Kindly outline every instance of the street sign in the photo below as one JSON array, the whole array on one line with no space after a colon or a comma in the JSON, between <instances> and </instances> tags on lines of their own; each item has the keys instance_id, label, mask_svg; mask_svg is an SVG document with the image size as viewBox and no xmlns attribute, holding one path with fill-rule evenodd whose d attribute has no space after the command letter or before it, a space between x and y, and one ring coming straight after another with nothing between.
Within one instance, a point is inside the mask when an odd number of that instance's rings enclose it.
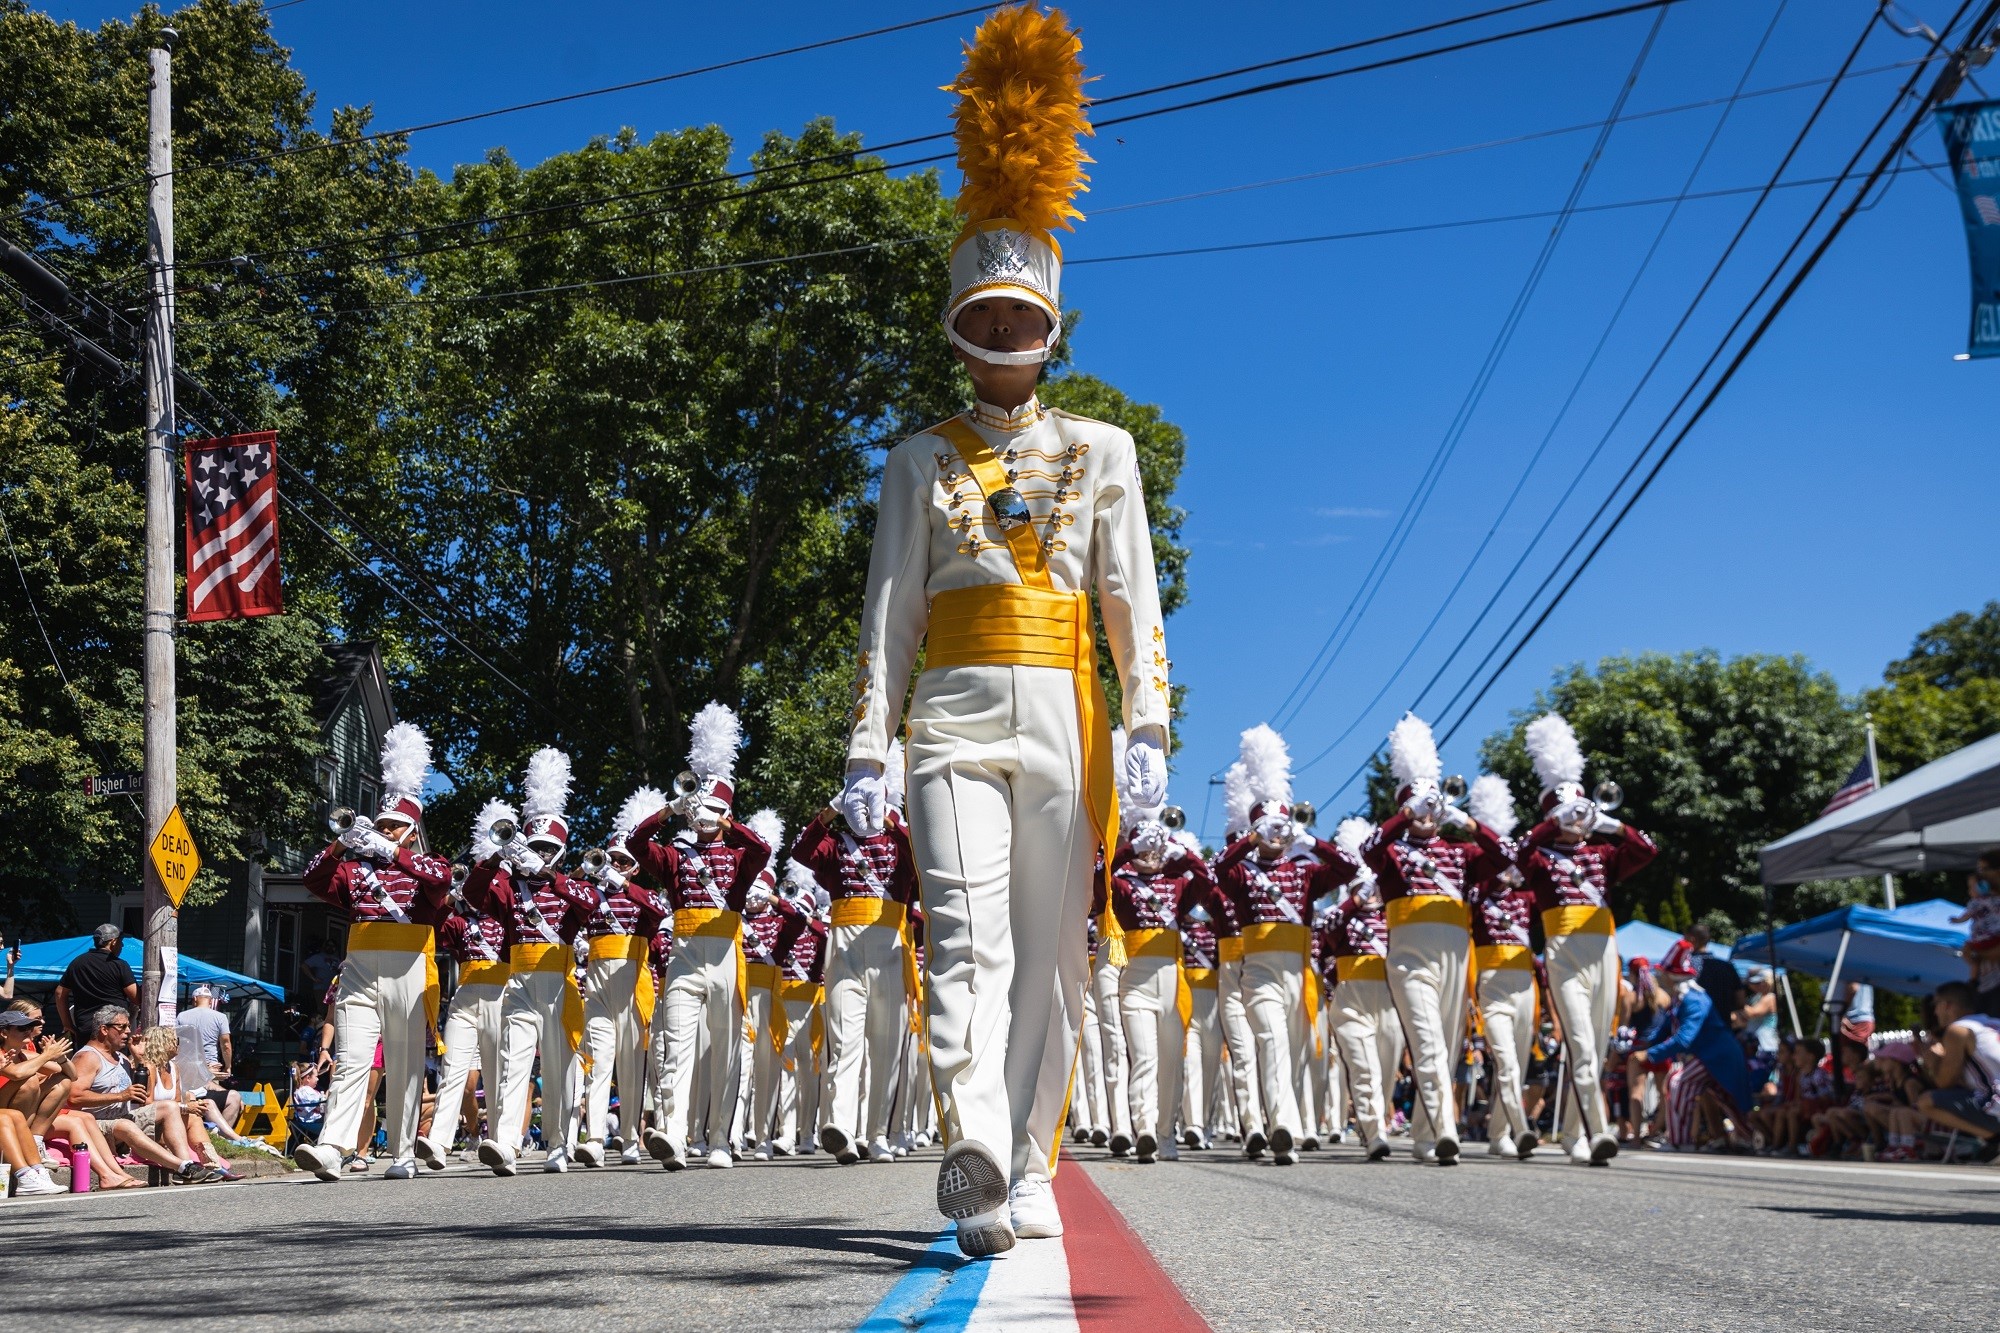
<instances>
[{"instance_id":1,"label":"street sign","mask_svg":"<svg viewBox=\"0 0 2000 1333\"><path fill-rule=\"evenodd\" d=\"M153 864L174 910L178 912L186 892L201 864L201 859L177 804L167 818L149 850Z\"/></svg>"},{"instance_id":2,"label":"street sign","mask_svg":"<svg viewBox=\"0 0 2000 1333\"><path fill-rule=\"evenodd\" d=\"M143 793L143 774L135 772L100 775L85 778L85 795L94 797L135 796Z\"/></svg>"}]
</instances>

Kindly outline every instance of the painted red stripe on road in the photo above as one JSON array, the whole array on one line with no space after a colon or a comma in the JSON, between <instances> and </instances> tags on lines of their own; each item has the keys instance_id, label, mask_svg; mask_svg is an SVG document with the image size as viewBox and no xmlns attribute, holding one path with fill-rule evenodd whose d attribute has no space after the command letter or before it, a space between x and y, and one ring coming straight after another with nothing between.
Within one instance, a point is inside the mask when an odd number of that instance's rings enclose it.
<instances>
[{"instance_id":1,"label":"painted red stripe on road","mask_svg":"<svg viewBox=\"0 0 2000 1333\"><path fill-rule=\"evenodd\" d=\"M1125 1333L1137 1329L1149 1333L1209 1333L1210 1326L1191 1305L1149 1249L1076 1160L1065 1152L1053 1186L1065 1227L1064 1241L1076 1318L1082 1333Z\"/></svg>"}]
</instances>

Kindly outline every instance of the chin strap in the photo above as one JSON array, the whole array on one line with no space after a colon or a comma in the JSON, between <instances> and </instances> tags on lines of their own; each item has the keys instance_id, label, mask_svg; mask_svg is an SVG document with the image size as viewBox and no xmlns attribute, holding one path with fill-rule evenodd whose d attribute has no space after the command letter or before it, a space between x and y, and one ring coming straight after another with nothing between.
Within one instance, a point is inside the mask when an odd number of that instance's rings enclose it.
<instances>
[{"instance_id":1,"label":"chin strap","mask_svg":"<svg viewBox=\"0 0 2000 1333\"><path fill-rule=\"evenodd\" d=\"M1039 364L1048 359L1060 334L1060 325L1053 330L1046 346L1038 349L1016 352L995 351L976 346L957 333L950 323L945 323L945 330L952 345L960 351L986 364L1000 366L1013 366Z\"/></svg>"}]
</instances>

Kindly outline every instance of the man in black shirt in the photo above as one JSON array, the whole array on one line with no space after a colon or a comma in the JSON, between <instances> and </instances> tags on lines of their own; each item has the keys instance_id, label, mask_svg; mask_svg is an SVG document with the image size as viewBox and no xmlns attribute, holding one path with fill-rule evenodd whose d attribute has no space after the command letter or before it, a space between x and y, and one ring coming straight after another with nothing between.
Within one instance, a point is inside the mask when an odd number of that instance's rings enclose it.
<instances>
[{"instance_id":1,"label":"man in black shirt","mask_svg":"<svg viewBox=\"0 0 2000 1333\"><path fill-rule=\"evenodd\" d=\"M1708 927L1698 923L1689 928L1688 937L1696 952L1698 964L1697 982L1710 996L1716 1011L1727 1025L1735 1026L1734 1015L1742 1006L1743 983L1731 962L1709 953L1711 937Z\"/></svg>"},{"instance_id":2,"label":"man in black shirt","mask_svg":"<svg viewBox=\"0 0 2000 1333\"><path fill-rule=\"evenodd\" d=\"M123 934L116 925L104 924L93 932L93 949L73 959L54 990L55 1009L68 1035L80 1044L91 1036L87 1016L104 1006L122 1007L135 1015L138 1007L138 988L131 968L118 956Z\"/></svg>"}]
</instances>

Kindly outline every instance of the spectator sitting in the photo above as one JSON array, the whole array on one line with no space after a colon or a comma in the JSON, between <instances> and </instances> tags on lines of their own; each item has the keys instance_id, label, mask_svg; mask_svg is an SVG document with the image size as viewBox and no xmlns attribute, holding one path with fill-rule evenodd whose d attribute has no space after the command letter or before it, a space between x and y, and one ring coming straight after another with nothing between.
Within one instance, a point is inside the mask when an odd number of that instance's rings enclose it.
<instances>
[{"instance_id":1,"label":"spectator sitting","mask_svg":"<svg viewBox=\"0 0 2000 1333\"><path fill-rule=\"evenodd\" d=\"M88 1017L107 1007L121 1007L128 1015L137 1014L139 989L130 968L119 955L123 935L118 927L105 923L94 930L92 948L72 960L54 989L54 1002L59 1020L71 1041L85 1041L91 1034L87 1027Z\"/></svg>"},{"instance_id":2,"label":"spectator sitting","mask_svg":"<svg viewBox=\"0 0 2000 1333\"><path fill-rule=\"evenodd\" d=\"M323 1127L327 1100L326 1094L319 1086L321 1067L316 1061L296 1064L293 1070L294 1084L289 1113L290 1123L296 1132L310 1141L316 1141Z\"/></svg>"},{"instance_id":3,"label":"spectator sitting","mask_svg":"<svg viewBox=\"0 0 2000 1333\"><path fill-rule=\"evenodd\" d=\"M100 1188L130 1188L142 1184L119 1167L116 1154L91 1115L67 1109L67 1098L76 1076L67 1039L42 1039L44 1019L42 1009L30 1001L16 1001L0 1014L0 1104L21 1112L42 1151L43 1164L50 1164L51 1139L84 1145L89 1151L92 1168Z\"/></svg>"},{"instance_id":4,"label":"spectator sitting","mask_svg":"<svg viewBox=\"0 0 2000 1333\"><path fill-rule=\"evenodd\" d=\"M217 1006L217 997L211 987L204 984L194 988L191 1007L180 1012L175 1023L179 1042L178 1059L180 1080L187 1089L211 1102L216 1113L205 1118L226 1131L242 1119L242 1099L236 1091L225 1086L221 1080L235 1062L229 1022Z\"/></svg>"},{"instance_id":5,"label":"spectator sitting","mask_svg":"<svg viewBox=\"0 0 2000 1333\"><path fill-rule=\"evenodd\" d=\"M1649 960L1635 957L1628 966L1628 985L1632 993L1631 1010L1625 1021L1631 1032L1625 1055L1627 1113L1621 1125L1621 1139L1657 1143L1664 1127L1665 1097L1660 1096L1654 1115L1649 1119L1645 1111L1649 1090L1656 1078L1641 1051L1668 1036L1672 999L1662 987Z\"/></svg>"},{"instance_id":6,"label":"spectator sitting","mask_svg":"<svg viewBox=\"0 0 2000 1333\"><path fill-rule=\"evenodd\" d=\"M1877 1149L1876 1160L1902 1162L1917 1160L1919 1142L1924 1131L1924 1118L1915 1103L1930 1086L1923 1078L1917 1050L1911 1043L1899 1041L1885 1044L1868 1061L1874 1078L1887 1093L1886 1097L1871 1097L1861 1109L1871 1129Z\"/></svg>"},{"instance_id":7,"label":"spectator sitting","mask_svg":"<svg viewBox=\"0 0 2000 1333\"><path fill-rule=\"evenodd\" d=\"M1975 868L1967 875L1968 899L1966 910L1950 918L1953 923L1970 923L1969 938L1962 951L1968 966L1969 979L1975 991L1975 1011L1992 1016L2000 1016L2000 848L1991 848L1981 854Z\"/></svg>"},{"instance_id":8,"label":"spectator sitting","mask_svg":"<svg viewBox=\"0 0 2000 1333\"><path fill-rule=\"evenodd\" d=\"M1843 1082L1849 1094L1845 1105L1831 1105L1814 1117L1812 1132L1808 1140L1808 1151L1815 1157L1844 1156L1849 1146L1857 1147L1871 1138L1864 1109L1871 1099L1887 1099L1887 1089L1881 1084L1878 1073L1871 1070L1866 1045L1843 1037L1835 1038L1835 1054L1843 1072Z\"/></svg>"},{"instance_id":9,"label":"spectator sitting","mask_svg":"<svg viewBox=\"0 0 2000 1333\"><path fill-rule=\"evenodd\" d=\"M70 1095L70 1106L95 1115L105 1136L117 1148L149 1164L174 1172L183 1183L209 1178L206 1168L187 1151L185 1133L177 1130L181 1117L168 1116L163 1127L147 1083L135 1081L121 1058L130 1043L131 1017L121 1007L107 1006L85 1017L93 1032L88 1043L73 1058L76 1074ZM162 1138L153 1137L157 1126Z\"/></svg>"},{"instance_id":10,"label":"spectator sitting","mask_svg":"<svg viewBox=\"0 0 2000 1333\"><path fill-rule=\"evenodd\" d=\"M1743 1021L1742 1031L1753 1074L1760 1079L1775 1067L1780 1053L1780 1037L1778 1025L1778 999L1773 975L1769 967L1755 967L1747 975L1742 1006L1738 1011Z\"/></svg>"},{"instance_id":11,"label":"spectator sitting","mask_svg":"<svg viewBox=\"0 0 2000 1333\"><path fill-rule=\"evenodd\" d=\"M1980 996L1968 982L1951 982L1939 987L1933 997L1937 1020L1942 1029L1938 1053L1924 1061L1936 1085L1919 1098L1919 1107L1930 1119L1954 1129L1977 1136L1981 1143L1974 1159L1985 1163L2000 1155L2000 1019L1973 1011Z\"/></svg>"},{"instance_id":12,"label":"spectator sitting","mask_svg":"<svg viewBox=\"0 0 2000 1333\"><path fill-rule=\"evenodd\" d=\"M1687 940L1671 948L1658 969L1659 979L1673 1001L1670 1034L1642 1051L1649 1065L1658 1070L1677 1057L1686 1057L1681 1073L1674 1083L1668 1116L1670 1135L1679 1144L1692 1141L1711 1151L1731 1145L1739 1136L1731 1121L1740 1122L1753 1097L1747 1061L1724 1015L1696 979L1702 963Z\"/></svg>"},{"instance_id":13,"label":"spectator sitting","mask_svg":"<svg viewBox=\"0 0 2000 1333\"><path fill-rule=\"evenodd\" d=\"M1781 1138L1781 1128L1788 1117L1790 1105L1798 1099L1799 1055L1793 1039L1783 1038L1776 1063L1766 1076L1757 1096L1757 1107L1745 1117L1753 1138L1753 1148L1760 1153L1775 1151L1773 1145Z\"/></svg>"},{"instance_id":14,"label":"spectator sitting","mask_svg":"<svg viewBox=\"0 0 2000 1333\"><path fill-rule=\"evenodd\" d=\"M135 1053L137 1069L145 1075L156 1111L156 1123L164 1140L172 1147L171 1126L179 1123L179 1141L187 1144L187 1153L210 1169L206 1180L238 1180L229 1169L228 1161L215 1151L201 1109L207 1102L198 1092L185 1089L178 1070L179 1036L176 1027L157 1026L147 1030Z\"/></svg>"}]
</instances>

